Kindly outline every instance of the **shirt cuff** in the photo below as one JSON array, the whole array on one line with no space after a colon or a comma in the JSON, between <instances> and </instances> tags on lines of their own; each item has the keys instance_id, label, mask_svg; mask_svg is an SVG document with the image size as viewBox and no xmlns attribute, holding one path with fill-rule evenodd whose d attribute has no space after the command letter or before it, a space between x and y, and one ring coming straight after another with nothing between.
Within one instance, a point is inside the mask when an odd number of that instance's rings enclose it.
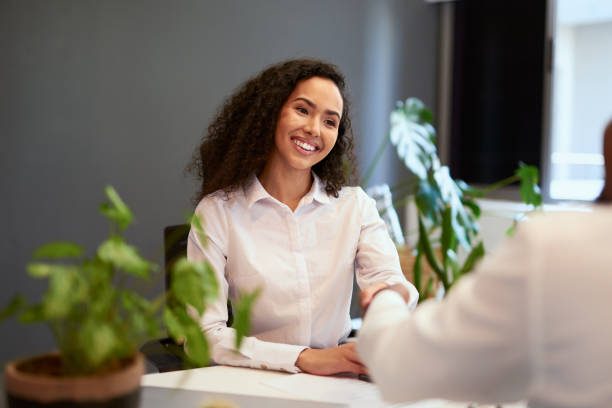
<instances>
[{"instance_id":1,"label":"shirt cuff","mask_svg":"<svg viewBox=\"0 0 612 408\"><path fill-rule=\"evenodd\" d=\"M259 368L284 371L292 373L297 373L301 372L295 364L300 353L308 347L305 346L259 341L255 338L249 338L240 349L240 353L258 362Z\"/></svg>"}]
</instances>

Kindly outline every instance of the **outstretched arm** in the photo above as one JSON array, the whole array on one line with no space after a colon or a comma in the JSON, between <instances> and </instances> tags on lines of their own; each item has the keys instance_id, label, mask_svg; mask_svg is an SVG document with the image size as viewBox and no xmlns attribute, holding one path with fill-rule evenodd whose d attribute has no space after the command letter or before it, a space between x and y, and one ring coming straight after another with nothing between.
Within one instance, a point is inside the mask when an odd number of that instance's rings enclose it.
<instances>
[{"instance_id":1,"label":"outstretched arm","mask_svg":"<svg viewBox=\"0 0 612 408\"><path fill-rule=\"evenodd\" d=\"M485 260L479 269L470 276L464 277L442 302L427 301L412 312L406 306L404 298L393 290L383 290L376 295L369 308L358 338L358 350L372 377L379 386L385 398L392 401L411 401L430 398L441 398L464 401L493 402L513 401L524 397L529 378L527 303L527 278L529 269L519 240L516 236L512 244L492 258Z\"/></svg>"},{"instance_id":2,"label":"outstretched arm","mask_svg":"<svg viewBox=\"0 0 612 408\"><path fill-rule=\"evenodd\" d=\"M359 201L361 217L361 227L356 256L356 274L357 282L361 290L360 301L363 310L367 309L369 304L376 293L383 289L393 285L403 285L408 296L408 303L411 308L415 308L418 301L418 293L414 285L407 281L402 272L396 247L390 237L385 224L378 214L374 200L367 196L364 191L360 191L360 197Z\"/></svg>"}]
</instances>

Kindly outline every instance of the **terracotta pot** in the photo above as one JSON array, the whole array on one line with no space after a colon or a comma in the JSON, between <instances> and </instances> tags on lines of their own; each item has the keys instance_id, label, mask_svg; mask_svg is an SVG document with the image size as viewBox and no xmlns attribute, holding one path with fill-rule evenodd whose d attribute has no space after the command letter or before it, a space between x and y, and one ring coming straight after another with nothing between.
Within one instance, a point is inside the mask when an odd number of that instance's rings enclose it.
<instances>
[{"instance_id":1,"label":"terracotta pot","mask_svg":"<svg viewBox=\"0 0 612 408\"><path fill-rule=\"evenodd\" d=\"M62 377L45 374L25 372L19 369L26 364L39 362L46 360L52 362L60 360L59 353L52 353L12 362L5 367L5 390L9 408L34 407L94 407L98 408L107 407L119 408L138 407L140 398L140 382L145 369L142 354L137 354L134 359L119 370L98 375L75 377Z\"/></svg>"}]
</instances>

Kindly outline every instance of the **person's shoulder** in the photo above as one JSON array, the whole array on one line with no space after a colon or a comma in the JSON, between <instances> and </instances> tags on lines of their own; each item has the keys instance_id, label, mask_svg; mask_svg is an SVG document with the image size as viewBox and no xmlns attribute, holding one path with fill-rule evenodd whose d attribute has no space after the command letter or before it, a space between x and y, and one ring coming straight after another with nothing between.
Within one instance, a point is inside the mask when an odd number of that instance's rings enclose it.
<instances>
[{"instance_id":1,"label":"person's shoulder","mask_svg":"<svg viewBox=\"0 0 612 408\"><path fill-rule=\"evenodd\" d=\"M351 200L366 201L370 198L360 186L344 186L338 193L338 199L343 200Z\"/></svg>"},{"instance_id":2,"label":"person's shoulder","mask_svg":"<svg viewBox=\"0 0 612 408\"><path fill-rule=\"evenodd\" d=\"M519 226L519 232L524 236L528 236L538 241L549 242L568 242L578 239L585 239L585 237L593 237L603 233L607 235L612 228L612 206L596 206L589 208L576 209L569 211L545 211L535 214L529 215L528 220Z\"/></svg>"},{"instance_id":3,"label":"person's shoulder","mask_svg":"<svg viewBox=\"0 0 612 408\"><path fill-rule=\"evenodd\" d=\"M612 205L598 205L589 207L578 207L571 210L547 210L533 214L530 218L530 224L536 227L555 227L573 225L578 226L585 223L590 224L597 224L602 223L606 224L612 222Z\"/></svg>"},{"instance_id":4,"label":"person's shoulder","mask_svg":"<svg viewBox=\"0 0 612 408\"><path fill-rule=\"evenodd\" d=\"M337 208L352 212L356 212L363 215L366 214L370 214L374 211L376 211L376 203L360 186L344 186L338 193L338 198L332 198L332 202L334 202Z\"/></svg>"},{"instance_id":5,"label":"person's shoulder","mask_svg":"<svg viewBox=\"0 0 612 408\"><path fill-rule=\"evenodd\" d=\"M213 210L221 210L231 205L238 200L240 195L239 190L227 192L223 190L218 190L214 192L203 197L199 202L196 207L195 211L199 213L200 212L205 212Z\"/></svg>"}]
</instances>

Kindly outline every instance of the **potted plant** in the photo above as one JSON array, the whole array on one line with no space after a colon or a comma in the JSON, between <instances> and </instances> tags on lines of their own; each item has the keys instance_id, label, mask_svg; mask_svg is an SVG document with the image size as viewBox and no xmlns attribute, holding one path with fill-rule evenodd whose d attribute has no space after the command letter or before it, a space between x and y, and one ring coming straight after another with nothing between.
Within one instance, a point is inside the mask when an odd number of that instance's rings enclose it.
<instances>
[{"instance_id":1,"label":"potted plant","mask_svg":"<svg viewBox=\"0 0 612 408\"><path fill-rule=\"evenodd\" d=\"M144 370L143 357L138 351L139 345L146 339L159 336L165 324L171 337L179 343L185 342L188 346L187 363L193 366L202 366L209 361L207 342L198 322L208 302L216 297L218 285L213 270L207 262L190 262L183 258L177 261L171 271L171 284L167 292L150 301L130 288L131 280L149 280L158 267L139 254L136 248L127 243L123 234L134 218L131 211L112 187L107 187L105 191L108 200L99 210L111 223L110 236L99 245L93 254L87 257L82 246L69 242L54 242L42 246L33 253L33 260L27 267L28 274L36 279L47 279L48 287L39 302L30 304L18 294L0 313L0 320L16 314L22 323L46 323L51 330L57 346L57 352L10 362L5 368L5 388L9 407L56 406L102 406L125 407L138 406L141 376ZM246 296L236 308L237 348L248 327L250 306L255 296ZM195 218L191 222L203 243L206 239L199 219Z\"/></svg>"},{"instance_id":2,"label":"potted plant","mask_svg":"<svg viewBox=\"0 0 612 408\"><path fill-rule=\"evenodd\" d=\"M365 175L361 185L366 185L371 174L386 147L391 143L396 147L398 155L414 178L391 189L400 199L394 202L394 206L403 205L413 199L416 205L418 225L416 249L409 251L400 247L400 253L413 252L412 262L403 262L411 266L411 277L420 294L420 300L424 300L436 293L439 286L447 293L462 275L470 272L485 253L485 248L478 235L479 230L477 221L482 212L477 200L492 191L516 182L520 182L520 195L523 202L534 208L540 207L542 202L538 181L538 168L520 163L514 175L482 189L475 188L460 180L453 179L447 166L441 165L436 148L436 131L432 125L433 115L420 100L411 97L404 102L399 102L390 115L390 133L384 139ZM394 208L388 206L382 210L385 219L384 212Z\"/></svg>"}]
</instances>

